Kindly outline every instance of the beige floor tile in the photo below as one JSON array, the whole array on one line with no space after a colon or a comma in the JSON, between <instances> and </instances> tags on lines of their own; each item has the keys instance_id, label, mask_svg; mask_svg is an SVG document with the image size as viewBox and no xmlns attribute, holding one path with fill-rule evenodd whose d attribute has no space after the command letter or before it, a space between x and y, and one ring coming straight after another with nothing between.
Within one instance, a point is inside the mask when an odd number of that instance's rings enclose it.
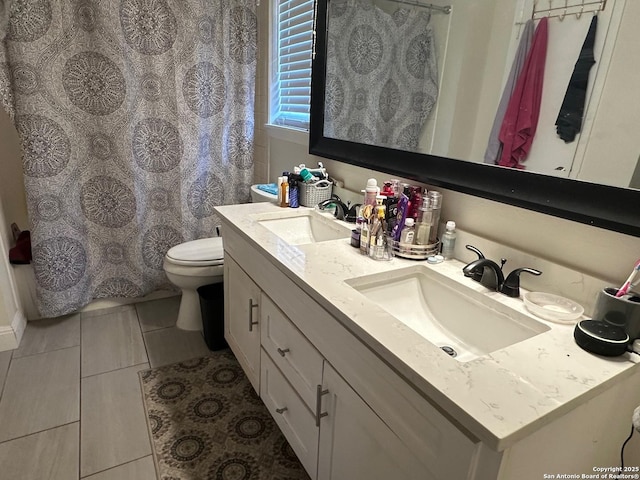
<instances>
[{"instance_id":1,"label":"beige floor tile","mask_svg":"<svg viewBox=\"0 0 640 480\"><path fill-rule=\"evenodd\" d=\"M135 309L135 304L124 304L126 305L121 305L91 310L81 311L82 318L86 318L100 316L109 315L115 313L122 312Z\"/></svg>"},{"instance_id":2,"label":"beige floor tile","mask_svg":"<svg viewBox=\"0 0 640 480\"><path fill-rule=\"evenodd\" d=\"M116 311L106 315L85 317L83 312L81 326L82 336L82 376L85 377L147 362L147 358L143 340L136 314L135 308Z\"/></svg>"},{"instance_id":3,"label":"beige floor tile","mask_svg":"<svg viewBox=\"0 0 640 480\"><path fill-rule=\"evenodd\" d=\"M81 477L93 474L151 454L151 450L142 399L138 371L149 368L148 363L82 379L81 435L81 450L80 463Z\"/></svg>"},{"instance_id":4,"label":"beige floor tile","mask_svg":"<svg viewBox=\"0 0 640 480\"><path fill-rule=\"evenodd\" d=\"M13 351L4 351L0 353L0 398L1 398L3 390L4 385L12 356Z\"/></svg>"},{"instance_id":5,"label":"beige floor tile","mask_svg":"<svg viewBox=\"0 0 640 480\"><path fill-rule=\"evenodd\" d=\"M145 333L144 336L150 363L152 368L170 364L193 358L201 357L210 354L201 333L196 331L186 331L173 327Z\"/></svg>"},{"instance_id":6,"label":"beige floor tile","mask_svg":"<svg viewBox=\"0 0 640 480\"><path fill-rule=\"evenodd\" d=\"M1 471L0 476L5 479L36 480L69 480L78 478L78 458L79 452L78 431L79 427L77 422L24 437L0 444L0 459Z\"/></svg>"},{"instance_id":7,"label":"beige floor tile","mask_svg":"<svg viewBox=\"0 0 640 480\"><path fill-rule=\"evenodd\" d=\"M37 354L80 345L80 314L74 314L72 315L50 319L46 319L28 322L24 335L18 348L14 352L13 359L29 355Z\"/></svg>"},{"instance_id":8,"label":"beige floor tile","mask_svg":"<svg viewBox=\"0 0 640 480\"><path fill-rule=\"evenodd\" d=\"M87 480L157 480L153 459L151 455L137 460L84 478Z\"/></svg>"},{"instance_id":9,"label":"beige floor tile","mask_svg":"<svg viewBox=\"0 0 640 480\"><path fill-rule=\"evenodd\" d=\"M136 304L136 307L142 331L145 332L175 326L178 314L181 296L174 296L166 298L143 302Z\"/></svg>"},{"instance_id":10,"label":"beige floor tile","mask_svg":"<svg viewBox=\"0 0 640 480\"><path fill-rule=\"evenodd\" d=\"M77 421L79 417L80 365L80 346L34 355L12 360L8 373L2 398L0 403L0 442Z\"/></svg>"}]
</instances>

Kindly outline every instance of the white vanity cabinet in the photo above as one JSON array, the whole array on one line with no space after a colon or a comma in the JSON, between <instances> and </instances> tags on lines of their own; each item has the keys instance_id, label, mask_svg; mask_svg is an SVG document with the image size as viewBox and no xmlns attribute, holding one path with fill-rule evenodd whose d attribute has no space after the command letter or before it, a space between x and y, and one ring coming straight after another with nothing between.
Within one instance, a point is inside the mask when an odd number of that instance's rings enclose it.
<instances>
[{"instance_id":1,"label":"white vanity cabinet","mask_svg":"<svg viewBox=\"0 0 640 480\"><path fill-rule=\"evenodd\" d=\"M311 477L326 480L387 480L391 478L424 480L426 468L394 433L338 374L284 314L263 294L261 304L261 397Z\"/></svg>"},{"instance_id":2,"label":"white vanity cabinet","mask_svg":"<svg viewBox=\"0 0 640 480\"><path fill-rule=\"evenodd\" d=\"M441 414L328 312L231 227L225 230L225 284L227 304L226 334L228 342L254 386L258 385L261 397L312 479L333 480L376 480L399 479L442 480L450 478L473 480L496 477L484 475L497 465L481 456L482 444L461 431ZM260 305L251 311L258 297ZM249 330L249 321L258 322Z\"/></svg>"},{"instance_id":3,"label":"white vanity cabinet","mask_svg":"<svg viewBox=\"0 0 640 480\"><path fill-rule=\"evenodd\" d=\"M259 223L279 217L281 210L267 203L218 207L224 222L226 327L225 335L235 355L313 480L403 479L446 480L537 480L549 474L593 474L595 467L616 466L622 443L628 434L631 415L640 401L640 360L635 356L610 360L587 354L574 345L571 325L553 325L552 329L472 362L453 360L350 287L349 279L405 268L410 261L373 262L360 256L344 241L323 244L291 245ZM471 289L455 264L442 264L442 275ZM640 443L632 441L625 448L625 464L634 465L640 463ZM517 309L525 308L515 298L502 301ZM282 218L293 215L287 210Z\"/></svg>"},{"instance_id":4,"label":"white vanity cabinet","mask_svg":"<svg viewBox=\"0 0 640 480\"><path fill-rule=\"evenodd\" d=\"M244 370L255 390L259 393L260 365L260 289L233 259L229 255L225 255L224 271L225 285L225 339Z\"/></svg>"}]
</instances>

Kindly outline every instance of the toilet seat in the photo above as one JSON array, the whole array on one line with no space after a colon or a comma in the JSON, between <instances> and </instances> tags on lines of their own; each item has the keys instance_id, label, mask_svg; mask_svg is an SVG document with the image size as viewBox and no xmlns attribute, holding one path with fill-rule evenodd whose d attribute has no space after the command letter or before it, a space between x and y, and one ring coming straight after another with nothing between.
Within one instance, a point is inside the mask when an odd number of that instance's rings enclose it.
<instances>
[{"instance_id":1,"label":"toilet seat","mask_svg":"<svg viewBox=\"0 0 640 480\"><path fill-rule=\"evenodd\" d=\"M191 266L195 267L202 266L208 266L223 265L224 261L223 243L221 237L213 237L186 242L175 246L169 249L166 255L166 260L171 263L176 265Z\"/></svg>"}]
</instances>

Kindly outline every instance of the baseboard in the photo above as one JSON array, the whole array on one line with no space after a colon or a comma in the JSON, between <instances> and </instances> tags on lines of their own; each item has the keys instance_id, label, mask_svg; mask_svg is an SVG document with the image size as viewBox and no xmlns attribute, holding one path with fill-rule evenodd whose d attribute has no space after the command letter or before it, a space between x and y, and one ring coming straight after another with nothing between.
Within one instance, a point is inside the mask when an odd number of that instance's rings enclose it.
<instances>
[{"instance_id":1,"label":"baseboard","mask_svg":"<svg viewBox=\"0 0 640 480\"><path fill-rule=\"evenodd\" d=\"M26 319L21 311L17 310L14 316L11 326L4 326L0 327L0 352L16 349L19 345L21 339L24 333L26 326Z\"/></svg>"},{"instance_id":2,"label":"baseboard","mask_svg":"<svg viewBox=\"0 0 640 480\"><path fill-rule=\"evenodd\" d=\"M96 299L78 311L79 313L118 307L131 304L160 299L175 296L180 294L180 291L163 290L159 290L150 293L144 297L122 298Z\"/></svg>"},{"instance_id":3,"label":"baseboard","mask_svg":"<svg viewBox=\"0 0 640 480\"><path fill-rule=\"evenodd\" d=\"M27 320L24 314L21 310L17 310L15 314L11 326L15 335L17 344L16 347L20 344L22 338L27 325Z\"/></svg>"}]
</instances>

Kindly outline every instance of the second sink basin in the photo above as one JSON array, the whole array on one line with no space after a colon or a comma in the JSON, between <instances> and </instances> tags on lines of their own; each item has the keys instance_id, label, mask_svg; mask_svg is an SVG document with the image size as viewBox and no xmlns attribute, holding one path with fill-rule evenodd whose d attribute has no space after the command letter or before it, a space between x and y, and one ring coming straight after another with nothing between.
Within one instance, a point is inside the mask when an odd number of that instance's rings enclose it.
<instances>
[{"instance_id":1,"label":"second sink basin","mask_svg":"<svg viewBox=\"0 0 640 480\"><path fill-rule=\"evenodd\" d=\"M354 278L345 282L364 295L413 330L460 361L469 361L547 331L549 327L507 306L484 293L475 291L428 267L420 265L394 271Z\"/></svg>"},{"instance_id":2,"label":"second sink basin","mask_svg":"<svg viewBox=\"0 0 640 480\"><path fill-rule=\"evenodd\" d=\"M263 226L291 245L300 245L331 240L348 238L351 233L351 229L313 210L302 210L291 213L287 212L287 216L283 217L280 213L262 215L257 219L259 224Z\"/></svg>"}]
</instances>

